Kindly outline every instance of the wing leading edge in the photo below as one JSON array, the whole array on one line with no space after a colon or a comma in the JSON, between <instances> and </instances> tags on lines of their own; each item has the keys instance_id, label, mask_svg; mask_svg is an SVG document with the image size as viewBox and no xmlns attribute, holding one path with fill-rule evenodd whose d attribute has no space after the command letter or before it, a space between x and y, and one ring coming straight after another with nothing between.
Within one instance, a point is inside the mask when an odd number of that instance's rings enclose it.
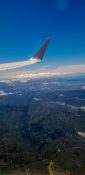
<instances>
[{"instance_id":1,"label":"wing leading edge","mask_svg":"<svg viewBox=\"0 0 85 175\"><path fill-rule=\"evenodd\" d=\"M48 38L43 44L37 52L33 57L25 61L14 62L8 63L4 63L0 64L0 71L8 70L22 67L33 64L38 63L42 60L42 59L49 44L50 40L50 38Z\"/></svg>"}]
</instances>

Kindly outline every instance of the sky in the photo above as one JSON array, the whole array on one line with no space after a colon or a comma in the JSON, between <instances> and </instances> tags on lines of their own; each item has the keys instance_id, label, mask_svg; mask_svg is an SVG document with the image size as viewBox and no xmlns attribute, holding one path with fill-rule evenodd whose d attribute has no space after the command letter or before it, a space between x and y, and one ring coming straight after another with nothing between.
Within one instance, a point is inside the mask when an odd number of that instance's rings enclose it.
<instances>
[{"instance_id":1,"label":"sky","mask_svg":"<svg viewBox=\"0 0 85 175\"><path fill-rule=\"evenodd\" d=\"M50 67L50 69L53 69L53 67L57 68L58 66L69 65L81 64L85 64L85 0L28 0L0 0L0 63L12 61L20 61L31 57L35 53L42 43L47 37L51 37L51 41L42 63L38 66L34 65L29 68L29 70L40 68L40 69ZM24 67L23 70L24 72Z\"/></svg>"}]
</instances>

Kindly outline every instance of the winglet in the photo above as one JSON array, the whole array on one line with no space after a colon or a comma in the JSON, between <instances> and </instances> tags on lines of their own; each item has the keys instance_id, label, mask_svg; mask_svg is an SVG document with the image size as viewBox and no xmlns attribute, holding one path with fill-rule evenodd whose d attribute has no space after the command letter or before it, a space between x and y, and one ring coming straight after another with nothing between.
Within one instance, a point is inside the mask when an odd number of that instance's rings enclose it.
<instances>
[{"instance_id":1,"label":"winglet","mask_svg":"<svg viewBox=\"0 0 85 175\"><path fill-rule=\"evenodd\" d=\"M46 40L37 52L33 57L33 59L37 59L42 60L43 57L48 46L51 39L50 38L46 39Z\"/></svg>"}]
</instances>

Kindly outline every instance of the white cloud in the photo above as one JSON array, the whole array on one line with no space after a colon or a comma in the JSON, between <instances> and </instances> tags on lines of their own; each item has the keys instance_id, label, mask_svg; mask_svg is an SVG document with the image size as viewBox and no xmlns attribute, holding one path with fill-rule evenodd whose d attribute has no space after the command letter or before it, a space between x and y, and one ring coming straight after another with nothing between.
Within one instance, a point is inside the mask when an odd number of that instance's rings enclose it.
<instances>
[{"instance_id":1,"label":"white cloud","mask_svg":"<svg viewBox=\"0 0 85 175\"><path fill-rule=\"evenodd\" d=\"M35 98L37 97L33 98L34 101L39 101L39 98Z\"/></svg>"},{"instance_id":2,"label":"white cloud","mask_svg":"<svg viewBox=\"0 0 85 175\"><path fill-rule=\"evenodd\" d=\"M46 69L41 70L43 69L35 71L34 71L17 73L17 72L13 75L14 74L10 74L9 77L8 76L6 80L4 77L4 81L2 78L0 81L0 82L4 83L3 82L10 84L12 84L16 81L26 82L27 81L33 79L39 78L43 78L57 76L67 75L72 74L81 73L85 73L85 64L82 64L78 65L72 65L64 66L54 69L55 68L51 69L44 70Z\"/></svg>"},{"instance_id":3,"label":"white cloud","mask_svg":"<svg viewBox=\"0 0 85 175\"><path fill-rule=\"evenodd\" d=\"M2 90L0 90L0 96L12 95L14 93L8 92L10 93L5 92Z\"/></svg>"},{"instance_id":4,"label":"white cloud","mask_svg":"<svg viewBox=\"0 0 85 175\"><path fill-rule=\"evenodd\" d=\"M85 90L85 86L82 86L82 89Z\"/></svg>"},{"instance_id":5,"label":"white cloud","mask_svg":"<svg viewBox=\"0 0 85 175\"><path fill-rule=\"evenodd\" d=\"M85 73L85 64L80 64L82 65L76 65L66 66L60 67L54 70L55 69L51 70L48 70L44 71L46 70L42 71L44 70L38 72L34 72L28 73L30 72L26 73L20 74L16 77L20 80L21 78L21 80L24 79L32 79L36 78L49 77L56 76L65 75L72 74L81 73Z\"/></svg>"},{"instance_id":6,"label":"white cloud","mask_svg":"<svg viewBox=\"0 0 85 175\"><path fill-rule=\"evenodd\" d=\"M0 83L2 83L11 84L9 85L13 84L12 80L7 80L9 79L6 80L5 78L4 80L0 80Z\"/></svg>"},{"instance_id":7,"label":"white cloud","mask_svg":"<svg viewBox=\"0 0 85 175\"><path fill-rule=\"evenodd\" d=\"M81 64L79 65L69 65L71 66L67 65L69 66L64 66L57 69L58 72L61 72L62 75L63 73L66 74L81 73L85 73L85 64Z\"/></svg>"}]
</instances>

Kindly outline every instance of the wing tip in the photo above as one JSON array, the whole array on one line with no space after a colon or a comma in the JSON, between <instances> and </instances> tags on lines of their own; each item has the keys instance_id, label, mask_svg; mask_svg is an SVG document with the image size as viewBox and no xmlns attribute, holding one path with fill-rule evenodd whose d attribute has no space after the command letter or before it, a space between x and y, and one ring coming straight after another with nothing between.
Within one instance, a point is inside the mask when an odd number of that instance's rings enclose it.
<instances>
[{"instance_id":1,"label":"wing tip","mask_svg":"<svg viewBox=\"0 0 85 175\"><path fill-rule=\"evenodd\" d=\"M44 42L37 52L33 57L35 59L43 60L42 59L46 51L48 46L51 39L51 37L47 37L49 38L46 38L45 42Z\"/></svg>"}]
</instances>

